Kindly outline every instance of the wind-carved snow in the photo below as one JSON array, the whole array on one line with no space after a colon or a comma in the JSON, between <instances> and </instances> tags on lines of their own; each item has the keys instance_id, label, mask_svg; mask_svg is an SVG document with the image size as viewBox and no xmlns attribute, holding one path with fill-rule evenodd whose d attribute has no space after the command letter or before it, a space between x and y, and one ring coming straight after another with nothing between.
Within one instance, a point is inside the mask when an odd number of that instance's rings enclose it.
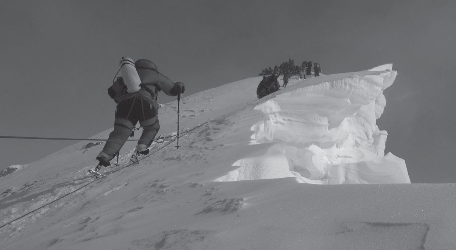
<instances>
[{"instance_id":1,"label":"wind-carved snow","mask_svg":"<svg viewBox=\"0 0 456 250\"><path fill-rule=\"evenodd\" d=\"M382 91L392 85L398 73L392 70L392 64L387 64L365 71L332 75L313 79L310 83L289 92L278 95L258 105L254 109L264 113L264 119L250 127L254 133L251 137L250 145L266 144L270 145L264 152L240 159L232 165L240 167L215 181L231 181L296 177L299 182L318 184L350 184L389 183L410 183L405 161L390 153L384 154L387 132L380 130L375 122L382 114L387 103Z\"/></svg>"}]
</instances>

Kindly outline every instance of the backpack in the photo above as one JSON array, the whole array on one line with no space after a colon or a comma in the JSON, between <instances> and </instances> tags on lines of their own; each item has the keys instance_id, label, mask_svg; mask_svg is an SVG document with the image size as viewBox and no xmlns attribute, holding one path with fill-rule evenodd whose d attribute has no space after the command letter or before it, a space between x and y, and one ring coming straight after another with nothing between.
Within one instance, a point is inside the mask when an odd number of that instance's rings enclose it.
<instances>
[{"instance_id":1,"label":"backpack","mask_svg":"<svg viewBox=\"0 0 456 250\"><path fill-rule=\"evenodd\" d=\"M108 88L108 94L117 104L121 101L125 99L125 97L128 92L128 87L125 83L123 77L116 77L121 70L123 70L122 73L127 75L127 80L131 81L129 83L130 87L134 87L133 89L138 88L132 85L137 85L137 81L140 81L139 77L136 72L136 68L135 70L134 67L134 63L132 59L122 57L122 59L120 62L120 68L116 74L114 78L112 86ZM130 66L128 69L123 66L128 66L129 64ZM132 67L134 71L133 73L132 71ZM136 78L134 75L136 73Z\"/></svg>"},{"instance_id":2,"label":"backpack","mask_svg":"<svg viewBox=\"0 0 456 250\"><path fill-rule=\"evenodd\" d=\"M117 77L116 82L115 80L110 88L108 88L108 95L117 103L118 103L123 100L127 92L127 87L124 82L122 77Z\"/></svg>"},{"instance_id":3,"label":"backpack","mask_svg":"<svg viewBox=\"0 0 456 250\"><path fill-rule=\"evenodd\" d=\"M117 79L113 82L112 86L108 88L108 95L117 103L125 99L128 89L122 77L117 77ZM141 90L143 90L147 92L151 95L152 99L156 101L158 96L158 92L161 90L158 84L142 83L139 85ZM157 74L160 74L157 69L154 63L146 59L138 59L135 64L136 69L142 69L151 70L157 72Z\"/></svg>"},{"instance_id":4,"label":"backpack","mask_svg":"<svg viewBox=\"0 0 456 250\"><path fill-rule=\"evenodd\" d=\"M127 92L127 87L124 82L122 77L117 77L117 79L113 84L112 86L108 88L108 95L117 103L125 99ZM153 91L145 85L141 84L141 90L143 90L147 91L151 95L153 99L157 100L158 95L156 94L160 91L158 87L155 90L155 92Z\"/></svg>"}]
</instances>

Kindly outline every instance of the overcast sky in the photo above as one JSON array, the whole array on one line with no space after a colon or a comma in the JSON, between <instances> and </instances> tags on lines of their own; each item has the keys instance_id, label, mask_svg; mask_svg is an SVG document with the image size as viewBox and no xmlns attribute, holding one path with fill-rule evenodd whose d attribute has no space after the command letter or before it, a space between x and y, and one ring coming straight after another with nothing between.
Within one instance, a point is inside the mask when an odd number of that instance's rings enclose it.
<instances>
[{"instance_id":1,"label":"overcast sky","mask_svg":"<svg viewBox=\"0 0 456 250\"><path fill-rule=\"evenodd\" d=\"M238 80L256 76L263 68L276 65L291 58L297 63L309 60L320 63L324 74L328 74L363 70L386 63L392 63L399 74L394 85L385 91L387 105L384 114L377 122L381 130L387 130L389 134L386 149L405 160L412 182L456 182L456 167L454 163L456 134L454 113L456 84L453 74L456 63L456 34L454 26L456 22L456 1L372 1L362 0L340 1L244 1L95 1L91 0L83 1L0 1L0 70L1 74L0 109L0 135L88 138L113 126L115 103L107 96L107 90L118 68L118 62L122 55L135 59L146 58L156 63L160 71L175 81L185 82L188 95ZM42 158L76 142L72 141L33 141L0 139L0 169L13 164L25 164ZM160 93L159 102L164 103L175 100Z\"/></svg>"}]
</instances>

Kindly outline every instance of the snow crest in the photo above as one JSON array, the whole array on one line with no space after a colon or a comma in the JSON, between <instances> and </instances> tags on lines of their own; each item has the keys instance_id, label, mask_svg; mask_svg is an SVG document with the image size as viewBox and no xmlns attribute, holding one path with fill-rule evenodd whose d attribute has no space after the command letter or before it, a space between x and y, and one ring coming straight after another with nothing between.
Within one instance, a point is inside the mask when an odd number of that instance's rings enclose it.
<instances>
[{"instance_id":1,"label":"snow crest","mask_svg":"<svg viewBox=\"0 0 456 250\"><path fill-rule=\"evenodd\" d=\"M380 131L375 121L382 115L386 102L382 91L393 84L398 72L392 70L392 64L387 64L365 71L320 77L314 80L314 85L299 87L292 91L279 95L253 108L264 114L264 119L250 127L254 133L251 137L250 145L267 144L272 144L265 152L248 158L240 159L232 165L240 167L217 181L225 181L296 177L299 182L318 184L360 184L383 183L410 183L405 161L389 153L385 155L385 144L387 137L387 131Z\"/></svg>"}]
</instances>

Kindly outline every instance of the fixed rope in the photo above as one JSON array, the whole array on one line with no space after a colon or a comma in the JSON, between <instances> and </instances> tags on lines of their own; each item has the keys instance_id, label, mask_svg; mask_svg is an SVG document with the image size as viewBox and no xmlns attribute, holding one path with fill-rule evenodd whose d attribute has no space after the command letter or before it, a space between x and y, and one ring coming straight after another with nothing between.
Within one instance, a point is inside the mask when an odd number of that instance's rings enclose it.
<instances>
[{"instance_id":1,"label":"fixed rope","mask_svg":"<svg viewBox=\"0 0 456 250\"><path fill-rule=\"evenodd\" d=\"M17 139L36 140L65 140L84 141L106 141L109 139L100 139L80 138L74 138L54 137L37 137L17 136L1 136L0 134L0 139ZM137 141L140 139L128 139L125 141ZM140 129L140 127L136 128L135 126L132 131L135 131Z\"/></svg>"},{"instance_id":2,"label":"fixed rope","mask_svg":"<svg viewBox=\"0 0 456 250\"><path fill-rule=\"evenodd\" d=\"M28 215L33 213L41 209L46 206L51 204L57 201L74 193L84 188L97 180L98 179L96 179L92 181L73 191L58 198L54 200L53 201L43 205L23 215L8 222L0 226L0 229L14 222L27 216Z\"/></svg>"},{"instance_id":3,"label":"fixed rope","mask_svg":"<svg viewBox=\"0 0 456 250\"><path fill-rule=\"evenodd\" d=\"M106 141L109 139L96 139L78 138L68 138L50 137L35 137L17 136L0 136L0 139L18 139L37 140L66 140L85 141ZM137 141L140 139L127 139L127 141Z\"/></svg>"},{"instance_id":4,"label":"fixed rope","mask_svg":"<svg viewBox=\"0 0 456 250\"><path fill-rule=\"evenodd\" d=\"M56 199L37 208L6 223L0 226L0 229L33 213L41 209L62 199L82 189L99 180L102 180L103 178L99 179L95 178L94 179L90 181L82 186ZM153 155L162 149L166 147L179 138L176 136L177 137L173 138L157 149L149 154L140 159L142 160L145 159ZM136 163L132 162L125 165L120 168L114 170L109 174L115 173L121 170L134 164ZM208 123L209 121L206 122L201 124L194 127L194 128L188 130L187 129L185 134L187 134L192 131Z\"/></svg>"},{"instance_id":5,"label":"fixed rope","mask_svg":"<svg viewBox=\"0 0 456 250\"><path fill-rule=\"evenodd\" d=\"M43 208L44 207L49 205L80 190L99 180L102 180L103 178L98 179L94 177L94 180L90 181L82 186L56 199L37 208L4 224L0 226L0 229L14 222ZM160 150L166 147L172 143L180 137L176 137L167 142L159 148L147 155L140 159L141 160L145 159L153 155L159 151ZM196 129L212 121L213 120L209 120L190 129L186 130L186 134L187 134ZM219 118L225 117L230 115L246 107L246 106L243 106L239 108L226 114L219 116ZM136 163L132 162L131 163L127 164L122 167L112 171L111 174L119 171ZM260 101L262 100L257 100L252 103L248 104L247 106L254 105ZM86 139L81 139L84 140L88 140ZM2 138L1 135L0 138Z\"/></svg>"}]
</instances>

